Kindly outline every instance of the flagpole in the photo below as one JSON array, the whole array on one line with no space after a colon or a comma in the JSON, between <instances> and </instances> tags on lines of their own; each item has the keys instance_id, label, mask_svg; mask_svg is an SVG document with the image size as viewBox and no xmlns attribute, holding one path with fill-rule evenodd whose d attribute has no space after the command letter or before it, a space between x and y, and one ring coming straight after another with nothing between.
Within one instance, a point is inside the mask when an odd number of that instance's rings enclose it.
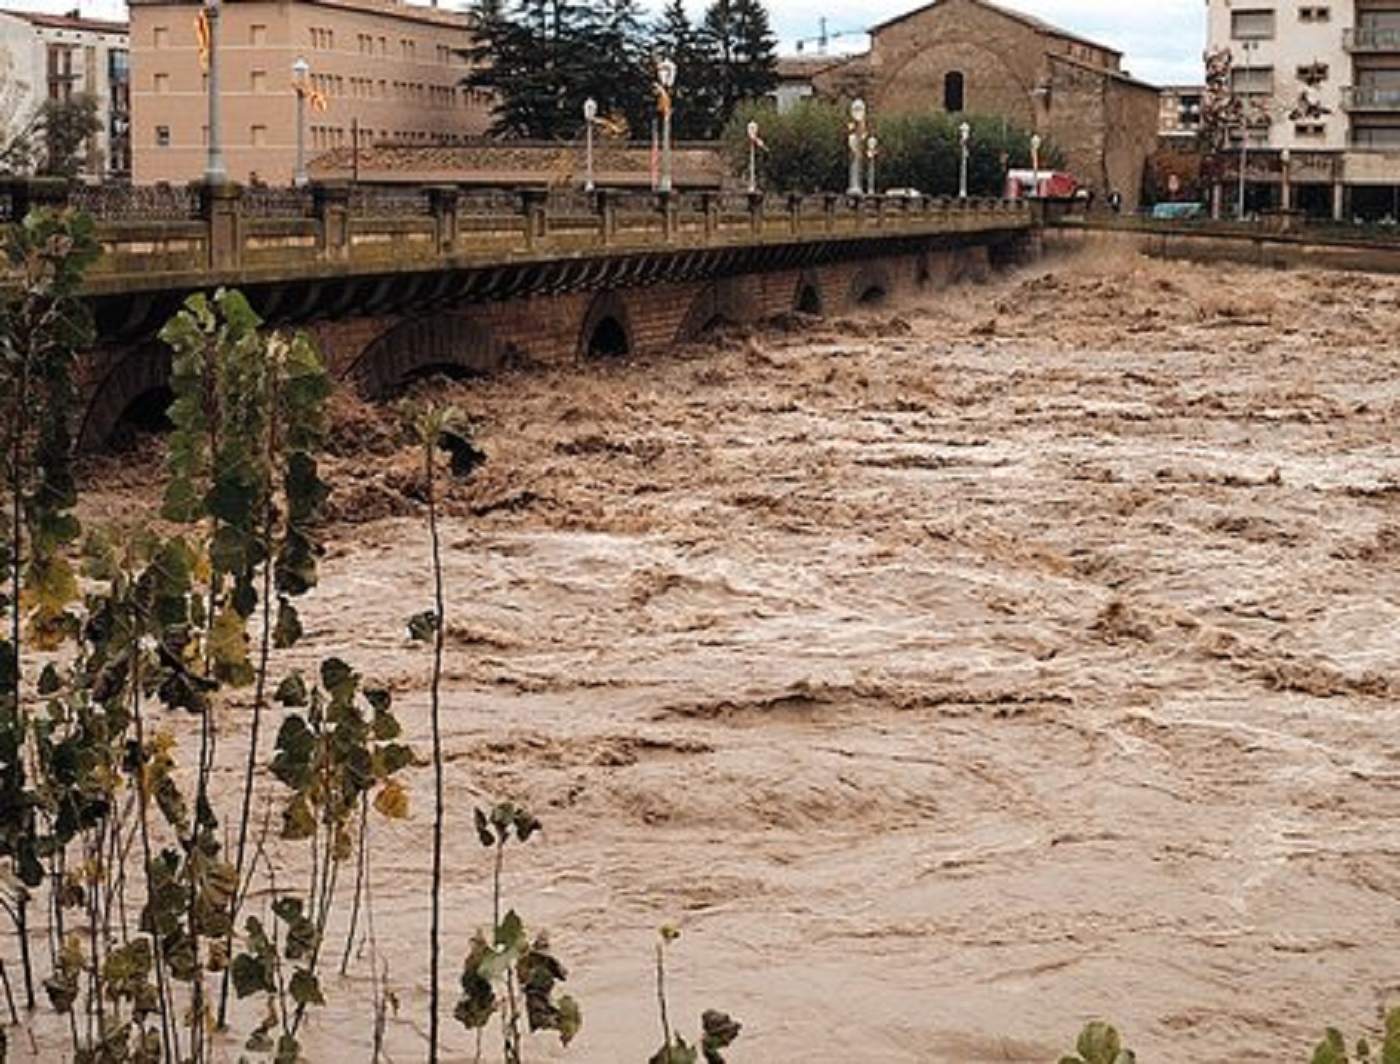
<instances>
[{"instance_id":1,"label":"flagpole","mask_svg":"<svg viewBox=\"0 0 1400 1064\"><path fill-rule=\"evenodd\" d=\"M220 184L226 181L227 177L222 148L221 117L219 75L219 29L221 9L221 0L205 0L204 12L207 18L208 32L208 138L205 180L207 184Z\"/></svg>"}]
</instances>

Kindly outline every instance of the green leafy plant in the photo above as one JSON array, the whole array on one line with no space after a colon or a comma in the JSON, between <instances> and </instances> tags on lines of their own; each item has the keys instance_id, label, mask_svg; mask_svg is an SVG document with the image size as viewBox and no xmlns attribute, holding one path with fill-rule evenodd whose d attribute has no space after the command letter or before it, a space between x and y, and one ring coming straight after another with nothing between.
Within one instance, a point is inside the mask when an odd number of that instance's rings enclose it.
<instances>
[{"instance_id":1,"label":"green leafy plant","mask_svg":"<svg viewBox=\"0 0 1400 1064\"><path fill-rule=\"evenodd\" d=\"M282 838L309 843L309 878L304 895L278 894L271 910L283 931L269 935L264 922L251 915L246 922L247 949L233 960L232 979L239 998L261 992L267 996L266 1016L247 1043L248 1049L282 1055L299 1051L298 1032L308 1006L325 1004L318 973L326 929L336 898L341 867L354 856L359 823L370 805L385 816L398 819L408 816L408 797L396 775L414 761L410 748L397 741L401 733L387 690L362 687L361 677L342 661L334 658L321 663L320 686L310 687L298 673L281 682L275 699L291 711L280 726L271 773L288 790L281 812Z\"/></svg>"},{"instance_id":2,"label":"green leafy plant","mask_svg":"<svg viewBox=\"0 0 1400 1064\"><path fill-rule=\"evenodd\" d=\"M1123 1047L1119 1033L1113 1025L1100 1021L1090 1021L1082 1030L1076 1042L1076 1054L1062 1057L1059 1064L1135 1064L1136 1056L1132 1051Z\"/></svg>"},{"instance_id":3,"label":"green leafy plant","mask_svg":"<svg viewBox=\"0 0 1400 1064\"><path fill-rule=\"evenodd\" d=\"M542 933L531 939L520 916L513 909L501 915L501 886L506 845L513 836L522 845L540 829L540 822L527 810L509 801L496 804L490 811L475 810L475 828L482 845L494 851L493 882L493 924L490 936L477 931L463 966L460 998L453 1014L468 1030L483 1031L495 1015L500 1014L505 1064L519 1064L522 1059L522 1017L531 1031L554 1030L566 1047L582 1027L581 1009L571 995L555 993L557 985L566 980L566 969L551 952L547 936Z\"/></svg>"},{"instance_id":4,"label":"green leafy plant","mask_svg":"<svg viewBox=\"0 0 1400 1064\"><path fill-rule=\"evenodd\" d=\"M656 994L663 1037L662 1045L649 1060L649 1064L697 1064L702 1059L708 1064L724 1064L723 1052L739 1037L742 1025L727 1014L716 1010L705 1010L701 1017L701 1034L698 1045L689 1045L679 1033L674 1033L670 1024L668 1002L665 987L665 961L667 948L680 937L680 930L670 924L659 929L655 955L655 972Z\"/></svg>"},{"instance_id":5,"label":"green leafy plant","mask_svg":"<svg viewBox=\"0 0 1400 1064\"><path fill-rule=\"evenodd\" d=\"M441 736L441 687L445 624L445 593L438 514L438 469L440 453L448 452L452 473L466 478L485 457L472 443L460 412L451 407L432 406L418 413L415 426L423 454L434 594L433 608L408 619L410 637L420 641L432 641L433 661L430 688L432 761L434 784L434 809L431 877L429 1043L429 1062L438 1060L440 1033L441 889L445 813L444 792L444 767Z\"/></svg>"},{"instance_id":6,"label":"green leafy plant","mask_svg":"<svg viewBox=\"0 0 1400 1064\"><path fill-rule=\"evenodd\" d=\"M1356 1041L1353 1054L1349 1056L1346 1038L1338 1028L1327 1028L1323 1039L1314 1049L1310 1064L1396 1064L1400 1064L1400 1006L1386 1012L1379 1056L1374 1056L1371 1043L1363 1037Z\"/></svg>"},{"instance_id":7,"label":"green leafy plant","mask_svg":"<svg viewBox=\"0 0 1400 1064\"><path fill-rule=\"evenodd\" d=\"M13 280L0 293L0 478L3 482L7 520L0 522L0 615L8 615L8 632L0 636L0 806L7 812L0 820L0 856L15 879L3 902L18 931L27 1007L34 1006L34 982L27 915L32 891L43 881L35 803L26 763L32 719L24 700L24 648L54 649L77 632L77 617L70 608L79 590L64 550L79 537L79 526L71 511L76 501L69 430L75 402L74 370L77 353L92 341L91 317L78 296L82 275L98 252L91 219L76 212L39 210L8 230L3 257Z\"/></svg>"},{"instance_id":8,"label":"green leafy plant","mask_svg":"<svg viewBox=\"0 0 1400 1064\"><path fill-rule=\"evenodd\" d=\"M167 461L170 474L163 507L165 517L206 528L209 554L207 669L219 682L255 686L234 864L241 888L235 900L235 918L246 883L251 806L268 690L272 648L288 649L300 639L303 630L293 600L316 586L319 548L314 528L329 490L319 476L317 456L325 435L325 406L332 386L315 348L304 336L262 332L262 322L239 291L221 289L211 298L196 293L164 327L160 337L172 348L172 425ZM213 716L207 713L199 788L206 787L213 740ZM250 659L248 623L256 611L259 615L257 659ZM228 982L224 980L219 1016L223 1023Z\"/></svg>"}]
</instances>

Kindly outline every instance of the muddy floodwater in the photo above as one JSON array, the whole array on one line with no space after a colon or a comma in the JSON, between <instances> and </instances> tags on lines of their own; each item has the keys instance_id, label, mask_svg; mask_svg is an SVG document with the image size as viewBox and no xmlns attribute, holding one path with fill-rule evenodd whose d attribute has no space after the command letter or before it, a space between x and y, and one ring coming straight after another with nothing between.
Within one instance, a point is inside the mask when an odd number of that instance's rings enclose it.
<instances>
[{"instance_id":1,"label":"muddy floodwater","mask_svg":"<svg viewBox=\"0 0 1400 1064\"><path fill-rule=\"evenodd\" d=\"M644 1061L659 1045L652 952L660 924L682 928L667 962L671 1019L691 1039L703 1008L724 1008L744 1023L733 1062L1054 1062L1089 1018L1112 1019L1144 1062L1306 1061L1326 1025L1374 1033L1382 1006L1400 1001L1400 373L1400 281L1358 274L1265 272L1088 253L862 314L728 335L656 358L524 371L450 390L491 459L471 483L453 488L444 525L449 624L444 701L449 803L444 985L449 1009L472 930L490 920L490 863L471 826L472 807L509 796L534 809L545 832L507 860L505 899L549 935L584 1011L583 1033L566 1052L544 1035L529 1039L527 1060ZM405 618L432 605L417 459L385 427L392 415L358 409L332 463L337 521L320 588L304 606L309 655L334 651L393 688L416 748L427 753L429 654L407 639ZM386 1034L389 1060L423 1059L432 772L412 769L412 820L373 828L375 939L399 1005ZM309 1060L370 1060L368 944L309 1028ZM448 1059L472 1060L476 1042L447 1017Z\"/></svg>"}]
</instances>

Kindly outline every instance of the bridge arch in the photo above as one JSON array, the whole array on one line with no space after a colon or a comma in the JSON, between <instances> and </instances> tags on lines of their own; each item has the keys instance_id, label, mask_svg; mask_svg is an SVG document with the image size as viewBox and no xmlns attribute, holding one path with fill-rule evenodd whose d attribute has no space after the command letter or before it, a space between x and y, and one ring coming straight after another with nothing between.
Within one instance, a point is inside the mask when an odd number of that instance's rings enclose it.
<instances>
[{"instance_id":1,"label":"bridge arch","mask_svg":"<svg viewBox=\"0 0 1400 1064\"><path fill-rule=\"evenodd\" d=\"M346 372L346 376L367 398L381 398L392 394L409 381L435 371L454 376L483 376L499 370L505 365L511 353L511 348L498 342L487 326L468 313L448 312L407 320L395 326L368 344Z\"/></svg>"},{"instance_id":2,"label":"bridge arch","mask_svg":"<svg viewBox=\"0 0 1400 1064\"><path fill-rule=\"evenodd\" d=\"M825 299L820 280L813 271L804 271L797 281L793 301L793 310L799 313L822 317L825 312Z\"/></svg>"},{"instance_id":3,"label":"bridge arch","mask_svg":"<svg viewBox=\"0 0 1400 1064\"><path fill-rule=\"evenodd\" d=\"M91 398L83 415L77 438L79 449L87 451L106 449L120 442L125 427L141 431L155 431L163 427L170 399L171 352L162 341L153 340L132 350L114 364L90 391Z\"/></svg>"},{"instance_id":4,"label":"bridge arch","mask_svg":"<svg viewBox=\"0 0 1400 1064\"><path fill-rule=\"evenodd\" d=\"M618 291L604 291L594 298L584 317L578 340L577 351L582 358L601 358L624 357L635 351L634 336L628 306Z\"/></svg>"},{"instance_id":5,"label":"bridge arch","mask_svg":"<svg viewBox=\"0 0 1400 1064\"><path fill-rule=\"evenodd\" d=\"M891 277L888 270L881 264L872 263L863 266L856 271L852 278L849 290L849 302L854 305L877 306L885 302L893 292Z\"/></svg>"}]
</instances>

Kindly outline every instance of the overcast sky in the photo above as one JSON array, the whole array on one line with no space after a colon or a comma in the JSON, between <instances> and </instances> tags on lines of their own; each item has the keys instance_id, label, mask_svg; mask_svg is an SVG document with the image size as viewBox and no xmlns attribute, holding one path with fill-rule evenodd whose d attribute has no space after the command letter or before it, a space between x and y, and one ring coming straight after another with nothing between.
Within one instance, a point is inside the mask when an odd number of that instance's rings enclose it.
<instances>
[{"instance_id":1,"label":"overcast sky","mask_svg":"<svg viewBox=\"0 0 1400 1064\"><path fill-rule=\"evenodd\" d=\"M1205 45L1205 4L1200 0L1152 0L1147 4L1126 0L992 0L1001 6L1022 11L1053 25L1122 51L1124 67L1136 78L1158 85L1199 83L1203 78L1201 55ZM841 0L824 4L818 0L766 0L783 55L793 53L797 39L818 37L821 17L826 16L828 33L852 34L831 41L832 50L863 49L866 40L861 31L924 5L914 0ZM698 8L708 0L687 0L687 9ZM804 45L804 55L817 48L814 40Z\"/></svg>"},{"instance_id":2,"label":"overcast sky","mask_svg":"<svg viewBox=\"0 0 1400 1064\"><path fill-rule=\"evenodd\" d=\"M1158 85L1199 82L1202 77L1201 55L1205 41L1205 4L1200 0L1152 0L1148 3L1135 3L1130 0L994 0L1003 6L1018 9L1075 34L1115 47L1124 54L1124 66L1134 77ZM795 53L798 38L813 38L804 47L804 54L815 54L822 16L826 17L831 50L847 52L865 47L865 29L922 6L917 0L777 0L766 0L783 55ZM0 0L0 7L60 12L79 7L85 16L125 18L124 0ZM687 0L686 7L695 20L710 0ZM665 0L643 0L649 10L658 11ZM444 6L467 6L463 0L442 0Z\"/></svg>"}]
</instances>

